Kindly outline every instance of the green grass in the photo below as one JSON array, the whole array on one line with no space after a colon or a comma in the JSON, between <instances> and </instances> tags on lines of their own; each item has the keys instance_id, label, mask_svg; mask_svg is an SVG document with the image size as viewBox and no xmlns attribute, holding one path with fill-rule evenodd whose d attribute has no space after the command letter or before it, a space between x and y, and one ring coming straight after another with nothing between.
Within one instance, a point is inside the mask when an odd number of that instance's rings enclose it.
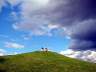
<instances>
[{"instance_id":1,"label":"green grass","mask_svg":"<svg viewBox=\"0 0 96 72\"><path fill-rule=\"evenodd\" d=\"M62 55L58 54L54 52L47 52L49 53L37 51L36 52L21 54L12 56L8 56L0 57L0 72L96 72L96 64L82 61L66 57Z\"/></svg>"}]
</instances>

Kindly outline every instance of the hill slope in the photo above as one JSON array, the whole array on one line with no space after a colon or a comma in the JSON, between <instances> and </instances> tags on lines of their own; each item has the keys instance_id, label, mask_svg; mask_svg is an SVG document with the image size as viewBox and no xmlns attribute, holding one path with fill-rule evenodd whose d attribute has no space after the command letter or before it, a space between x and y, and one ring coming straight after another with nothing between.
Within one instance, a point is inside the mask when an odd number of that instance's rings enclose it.
<instances>
[{"instance_id":1,"label":"hill slope","mask_svg":"<svg viewBox=\"0 0 96 72\"><path fill-rule=\"evenodd\" d=\"M96 72L96 64L85 62L70 58L66 57L56 53L52 52L44 53L46 52L42 52L36 51L38 52L27 53L18 55L10 56L0 57L0 72Z\"/></svg>"}]
</instances>

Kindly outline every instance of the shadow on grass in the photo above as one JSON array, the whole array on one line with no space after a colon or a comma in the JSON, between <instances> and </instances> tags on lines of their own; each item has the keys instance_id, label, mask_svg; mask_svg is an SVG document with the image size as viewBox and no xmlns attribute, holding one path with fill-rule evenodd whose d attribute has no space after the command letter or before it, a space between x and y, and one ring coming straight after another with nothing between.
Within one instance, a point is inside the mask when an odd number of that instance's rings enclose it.
<instances>
[{"instance_id":1,"label":"shadow on grass","mask_svg":"<svg viewBox=\"0 0 96 72\"><path fill-rule=\"evenodd\" d=\"M4 57L0 57L0 72L8 72L4 69L6 68L5 65L5 61L6 59Z\"/></svg>"},{"instance_id":2,"label":"shadow on grass","mask_svg":"<svg viewBox=\"0 0 96 72\"><path fill-rule=\"evenodd\" d=\"M0 57L0 63L4 63L6 59L4 57ZM1 72L1 71L0 70L0 72Z\"/></svg>"},{"instance_id":3,"label":"shadow on grass","mask_svg":"<svg viewBox=\"0 0 96 72\"><path fill-rule=\"evenodd\" d=\"M0 70L0 72L8 72L5 70Z\"/></svg>"}]
</instances>

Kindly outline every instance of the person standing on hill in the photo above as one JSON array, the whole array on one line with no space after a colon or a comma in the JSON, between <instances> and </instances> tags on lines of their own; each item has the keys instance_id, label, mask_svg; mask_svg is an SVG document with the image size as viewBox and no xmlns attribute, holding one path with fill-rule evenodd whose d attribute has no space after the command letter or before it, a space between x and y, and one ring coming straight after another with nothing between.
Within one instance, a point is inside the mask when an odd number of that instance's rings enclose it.
<instances>
[{"instance_id":1,"label":"person standing on hill","mask_svg":"<svg viewBox=\"0 0 96 72\"><path fill-rule=\"evenodd\" d=\"M45 48L45 52L48 52L48 48Z\"/></svg>"},{"instance_id":2,"label":"person standing on hill","mask_svg":"<svg viewBox=\"0 0 96 72\"><path fill-rule=\"evenodd\" d=\"M44 51L44 48L41 48L41 51Z\"/></svg>"}]
</instances>

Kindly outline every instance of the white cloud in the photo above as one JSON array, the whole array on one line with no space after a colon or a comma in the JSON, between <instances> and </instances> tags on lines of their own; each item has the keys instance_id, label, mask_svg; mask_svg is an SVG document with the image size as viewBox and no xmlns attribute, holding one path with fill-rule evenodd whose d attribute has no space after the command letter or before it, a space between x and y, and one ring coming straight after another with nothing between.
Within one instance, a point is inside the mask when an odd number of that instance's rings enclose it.
<instances>
[{"instance_id":1,"label":"white cloud","mask_svg":"<svg viewBox=\"0 0 96 72\"><path fill-rule=\"evenodd\" d=\"M10 48L18 48L16 49L20 48L24 48L24 45L18 44L19 43L9 42L5 42L5 47Z\"/></svg>"},{"instance_id":2,"label":"white cloud","mask_svg":"<svg viewBox=\"0 0 96 72\"><path fill-rule=\"evenodd\" d=\"M0 56L4 56L6 53L7 52L3 49L0 49Z\"/></svg>"},{"instance_id":3,"label":"white cloud","mask_svg":"<svg viewBox=\"0 0 96 72\"><path fill-rule=\"evenodd\" d=\"M55 24L48 24L48 28L51 29L55 29L59 28L59 25Z\"/></svg>"},{"instance_id":4,"label":"white cloud","mask_svg":"<svg viewBox=\"0 0 96 72\"><path fill-rule=\"evenodd\" d=\"M47 12L52 10L55 9L53 8L57 6L56 5L53 1L51 5L49 3L48 5L46 4L45 6L37 3L39 2L37 1L41 1L40 2L42 1L40 0L35 1L37 0L20 0L22 1L19 0L15 1L17 0L10 1L12 0L7 0L11 3L9 4L15 5L16 2L16 4L22 2L19 7L21 12L20 13L19 22L17 21L14 25L13 23L13 27L15 30L26 31L29 33L31 33L33 35L45 35L52 36L51 30L55 28L56 28L60 27L56 24L52 24L51 21L51 19L54 19L52 17L56 18L54 17L58 15L56 14L52 15L54 14L49 15L50 12ZM16 17L16 13L15 16L13 17ZM43 2L45 2L44 0ZM50 2L49 0L48 4L49 2Z\"/></svg>"},{"instance_id":5,"label":"white cloud","mask_svg":"<svg viewBox=\"0 0 96 72\"><path fill-rule=\"evenodd\" d=\"M81 59L82 60L96 63L96 51L89 50L83 51L75 51L71 49L67 49L69 50L61 51L60 54L73 58Z\"/></svg>"},{"instance_id":6,"label":"white cloud","mask_svg":"<svg viewBox=\"0 0 96 72\"><path fill-rule=\"evenodd\" d=\"M42 17L40 19L40 16L36 16L38 17L35 17L24 19L25 20L19 23L13 24L13 27L15 30L26 31L34 35L48 35L46 34L50 33L50 29L48 28L48 24L49 24L47 20Z\"/></svg>"}]
</instances>

